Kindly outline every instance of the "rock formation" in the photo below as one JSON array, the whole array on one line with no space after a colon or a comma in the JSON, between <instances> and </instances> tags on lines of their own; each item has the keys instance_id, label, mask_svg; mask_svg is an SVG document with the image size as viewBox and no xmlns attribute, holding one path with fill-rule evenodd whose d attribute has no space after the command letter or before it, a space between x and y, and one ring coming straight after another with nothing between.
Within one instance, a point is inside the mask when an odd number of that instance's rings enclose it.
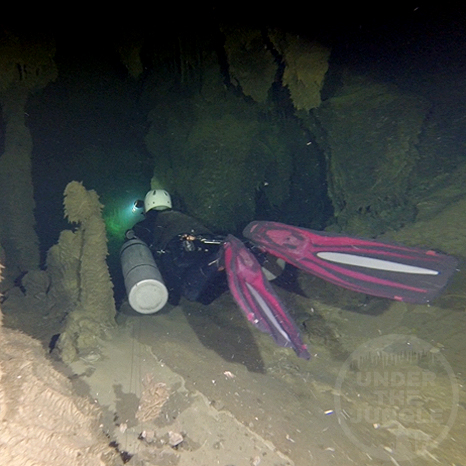
<instances>
[{"instance_id":1,"label":"rock formation","mask_svg":"<svg viewBox=\"0 0 466 466\"><path fill-rule=\"evenodd\" d=\"M113 287L106 262L107 250L107 242L105 226L101 213L103 207L100 203L97 193L93 190L87 191L81 183L74 181L68 184L64 193L65 216L72 223L77 225L76 231L61 232L59 243L50 249L48 264L53 286L56 294L63 293L65 301L70 304L70 311L67 316L65 328L60 337L59 343L62 359L66 362L71 362L78 356L84 357L98 354L99 339L105 335L105 328L113 326L116 310L113 295Z\"/></svg>"},{"instance_id":2,"label":"rock formation","mask_svg":"<svg viewBox=\"0 0 466 466\"><path fill-rule=\"evenodd\" d=\"M0 40L0 101L4 120L6 124L5 149L0 158L0 242L5 251L6 280L11 281L21 274L39 266L39 252L38 241L34 228L34 202L31 169L32 137L26 123L27 115L25 108L28 98L31 93L43 88L58 75L53 59L55 48L53 41L43 37L30 38L26 35L20 38L10 34Z\"/></svg>"}]
</instances>

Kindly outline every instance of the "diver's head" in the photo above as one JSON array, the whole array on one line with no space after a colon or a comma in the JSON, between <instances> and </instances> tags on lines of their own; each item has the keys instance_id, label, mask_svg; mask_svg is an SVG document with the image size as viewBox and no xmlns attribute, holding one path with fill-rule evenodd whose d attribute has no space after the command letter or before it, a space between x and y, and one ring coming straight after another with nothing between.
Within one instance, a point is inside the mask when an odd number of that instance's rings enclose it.
<instances>
[{"instance_id":1,"label":"diver's head","mask_svg":"<svg viewBox=\"0 0 466 466\"><path fill-rule=\"evenodd\" d=\"M172 208L172 203L170 195L167 191L160 189L152 190L147 193L144 200L144 214L151 210L155 210L160 211L170 209Z\"/></svg>"}]
</instances>

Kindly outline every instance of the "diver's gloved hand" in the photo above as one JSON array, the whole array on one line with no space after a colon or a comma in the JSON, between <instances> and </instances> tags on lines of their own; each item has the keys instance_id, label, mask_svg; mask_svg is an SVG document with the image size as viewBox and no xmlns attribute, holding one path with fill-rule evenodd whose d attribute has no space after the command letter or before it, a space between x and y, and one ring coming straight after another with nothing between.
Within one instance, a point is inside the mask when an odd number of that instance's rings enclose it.
<instances>
[{"instance_id":1,"label":"diver's gloved hand","mask_svg":"<svg viewBox=\"0 0 466 466\"><path fill-rule=\"evenodd\" d=\"M138 237L136 235L134 231L135 230L130 229L125 232L125 239L128 240L134 239Z\"/></svg>"}]
</instances>

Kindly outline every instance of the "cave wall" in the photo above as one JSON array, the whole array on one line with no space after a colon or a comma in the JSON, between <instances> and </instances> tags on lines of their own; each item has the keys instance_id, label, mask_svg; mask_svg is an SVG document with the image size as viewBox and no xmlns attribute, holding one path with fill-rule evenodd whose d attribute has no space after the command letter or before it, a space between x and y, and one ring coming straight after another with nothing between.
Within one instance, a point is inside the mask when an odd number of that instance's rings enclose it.
<instances>
[{"instance_id":1,"label":"cave wall","mask_svg":"<svg viewBox=\"0 0 466 466\"><path fill-rule=\"evenodd\" d=\"M390 229L396 229L415 220L416 212L414 201L410 196L410 190L415 184L415 171L421 159L417 147L424 121L430 108L430 103L423 97L402 92L394 86L375 82L365 77L348 76L338 93L313 111L313 116L320 129L320 144L324 148L328 165L328 192L333 204L336 222L343 231L372 236Z\"/></svg>"},{"instance_id":2,"label":"cave wall","mask_svg":"<svg viewBox=\"0 0 466 466\"><path fill-rule=\"evenodd\" d=\"M19 36L9 34L1 36L0 45L0 102L5 129L4 151L0 156L0 239L5 255L5 282L8 283L19 275L39 266L39 242L34 229L35 224L34 213L35 205L31 171L32 138L27 123L26 103L31 94L43 88L57 77L57 71L53 58L55 51L54 41L45 35Z\"/></svg>"},{"instance_id":3,"label":"cave wall","mask_svg":"<svg viewBox=\"0 0 466 466\"><path fill-rule=\"evenodd\" d=\"M147 149L153 155L155 168L151 188L166 188L178 199L182 208L216 231L236 231L257 216L284 218L294 200L305 197L309 207L301 216L301 224L309 226L320 214L314 212L311 206L325 204L326 195L322 178L322 154L313 148L296 151L295 137L306 148L306 130L294 114L293 102L297 108L309 110L320 104L320 93L328 66L329 49L309 40L299 40L273 31L269 33L253 28L238 28L222 27L222 49L215 51L209 43L201 43L196 62L192 51L179 59L192 65L190 75L185 71L171 74L169 78L161 71L153 70L153 92L148 98L152 103L149 115L150 126L145 139ZM298 175L302 169L309 175L307 181ZM265 212L258 209L258 197L261 197ZM287 108L280 105L288 98ZM308 183L315 187L312 191L307 188ZM303 163L298 158L307 157ZM295 129L287 133L293 124Z\"/></svg>"}]
</instances>

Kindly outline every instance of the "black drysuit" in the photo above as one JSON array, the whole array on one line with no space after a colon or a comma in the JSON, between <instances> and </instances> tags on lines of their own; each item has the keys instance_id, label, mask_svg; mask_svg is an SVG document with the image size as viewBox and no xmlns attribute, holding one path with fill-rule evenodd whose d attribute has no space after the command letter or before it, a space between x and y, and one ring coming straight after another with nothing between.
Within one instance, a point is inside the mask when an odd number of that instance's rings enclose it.
<instances>
[{"instance_id":1,"label":"black drysuit","mask_svg":"<svg viewBox=\"0 0 466 466\"><path fill-rule=\"evenodd\" d=\"M219 269L219 254L222 246L223 238L215 235L194 218L180 212L172 210L157 211L152 209L146 215L145 219L135 225L132 230L137 237L146 243L151 250L158 265L169 293L169 303L177 305L181 296L204 304L209 304L228 289L225 273Z\"/></svg>"}]
</instances>

